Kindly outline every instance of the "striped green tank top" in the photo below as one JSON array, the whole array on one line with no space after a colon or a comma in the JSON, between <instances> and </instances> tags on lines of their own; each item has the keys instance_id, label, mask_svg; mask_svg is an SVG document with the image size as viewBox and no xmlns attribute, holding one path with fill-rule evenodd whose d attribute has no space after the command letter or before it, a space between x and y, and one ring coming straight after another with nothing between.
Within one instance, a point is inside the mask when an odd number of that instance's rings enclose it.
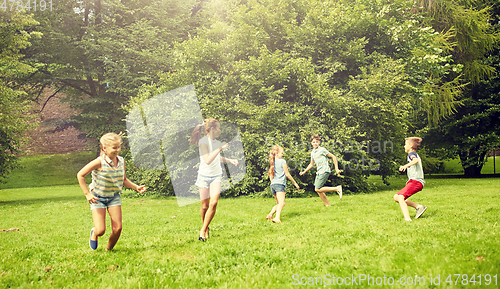
<instances>
[{"instance_id":1,"label":"striped green tank top","mask_svg":"<svg viewBox=\"0 0 500 289\"><path fill-rule=\"evenodd\" d=\"M91 192L92 192L99 196L106 197L110 197L117 193L121 193L123 185L124 179L124 161L123 157L118 156L118 163L117 167L114 167L113 162L107 156L99 157L101 164L101 169L92 171L91 175L92 177L92 182L89 187Z\"/></svg>"}]
</instances>

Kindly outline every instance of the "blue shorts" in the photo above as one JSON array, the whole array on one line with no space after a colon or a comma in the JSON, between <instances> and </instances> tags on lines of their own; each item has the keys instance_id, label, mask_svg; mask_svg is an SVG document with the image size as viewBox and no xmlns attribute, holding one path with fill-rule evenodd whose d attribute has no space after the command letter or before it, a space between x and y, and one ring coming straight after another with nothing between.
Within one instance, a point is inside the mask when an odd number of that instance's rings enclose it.
<instances>
[{"instance_id":1,"label":"blue shorts","mask_svg":"<svg viewBox=\"0 0 500 289\"><path fill-rule=\"evenodd\" d=\"M271 191L274 196L277 192L285 192L285 190L286 186L282 184L271 184Z\"/></svg>"},{"instance_id":2,"label":"blue shorts","mask_svg":"<svg viewBox=\"0 0 500 289\"><path fill-rule=\"evenodd\" d=\"M222 175L212 176L205 176L198 174L197 180L196 182L196 186L205 188L209 188L211 183L213 182L217 182L221 183L222 177Z\"/></svg>"},{"instance_id":3,"label":"blue shorts","mask_svg":"<svg viewBox=\"0 0 500 289\"><path fill-rule=\"evenodd\" d=\"M321 189L324 185L328 179L330 172L324 172L326 173L318 174L316 176L314 184L315 188L316 189Z\"/></svg>"},{"instance_id":4,"label":"blue shorts","mask_svg":"<svg viewBox=\"0 0 500 289\"><path fill-rule=\"evenodd\" d=\"M105 197L97 195L93 193L92 193L94 196L98 198L97 203L94 203L90 204L91 211L92 210L97 209L105 209L111 207L120 206L122 205L120 193L115 193L113 196L109 197Z\"/></svg>"}]
</instances>

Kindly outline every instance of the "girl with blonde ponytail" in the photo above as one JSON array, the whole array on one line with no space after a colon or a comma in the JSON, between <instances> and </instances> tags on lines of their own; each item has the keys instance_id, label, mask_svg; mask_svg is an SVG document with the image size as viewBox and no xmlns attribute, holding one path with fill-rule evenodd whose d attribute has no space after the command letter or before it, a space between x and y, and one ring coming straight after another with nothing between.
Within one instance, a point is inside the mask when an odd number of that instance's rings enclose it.
<instances>
[{"instance_id":1,"label":"girl with blonde ponytail","mask_svg":"<svg viewBox=\"0 0 500 289\"><path fill-rule=\"evenodd\" d=\"M280 217L283 208L285 204L285 198L286 178L293 182L296 188L297 189L301 189L297 183L290 174L285 160L283 158L284 151L282 147L276 145L271 148L269 156L269 161L270 167L268 171L268 175L271 181L271 191L277 202L277 205L274 206L271 211L266 218L271 220L275 223L281 223ZM276 213L275 219L272 217Z\"/></svg>"}]
</instances>

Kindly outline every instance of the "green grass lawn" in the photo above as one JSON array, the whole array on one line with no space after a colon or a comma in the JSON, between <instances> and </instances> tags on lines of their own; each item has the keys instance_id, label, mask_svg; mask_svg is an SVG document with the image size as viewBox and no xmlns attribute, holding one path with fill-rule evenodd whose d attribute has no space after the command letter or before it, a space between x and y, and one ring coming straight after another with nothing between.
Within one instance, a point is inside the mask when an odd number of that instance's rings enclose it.
<instances>
[{"instance_id":1,"label":"green grass lawn","mask_svg":"<svg viewBox=\"0 0 500 289\"><path fill-rule=\"evenodd\" d=\"M324 208L319 198L288 198L282 216L283 224L273 224L264 218L274 204L274 199L250 198L221 199L216 216L210 227L210 239L206 242L197 241L200 226L199 203L179 208L175 199L141 198L123 198L123 233L114 250L109 252L103 250L110 231L108 218L108 231L99 241L99 248L93 252L88 246L89 232L93 224L89 208L79 187L74 185L0 190L0 207L1 229L18 228L19 231L0 232L0 287L138 288L290 288L297 284L331 284L334 275L336 282L353 282L348 278L355 277L356 284L338 288L367 288L369 275L377 288L399 287L404 288L498 288L500 261L499 245L500 185L498 179L430 179L423 191L411 198L415 201L429 207L422 217L412 222L405 222L398 205L391 200L398 188L396 184L404 183L404 176L393 182L393 189L363 195L347 195L340 201L336 195L328 195L332 207ZM411 286L399 286L400 282L416 284ZM440 286L431 285L431 276L435 284L439 278Z\"/></svg>"},{"instance_id":2,"label":"green grass lawn","mask_svg":"<svg viewBox=\"0 0 500 289\"><path fill-rule=\"evenodd\" d=\"M488 157L486 162L483 167L481 171L482 174L500 174L500 156L495 157L495 163L493 157ZM444 167L445 173L448 174L462 174L465 172L464 171L461 164L459 159L455 159L445 162Z\"/></svg>"},{"instance_id":3,"label":"green grass lawn","mask_svg":"<svg viewBox=\"0 0 500 289\"><path fill-rule=\"evenodd\" d=\"M495 162L492 160L494 160L493 157L488 157L486 162L481 171L482 174L493 174L494 172L494 165L495 167L495 172L496 174L500 174L500 156L496 156L495 158Z\"/></svg>"},{"instance_id":4,"label":"green grass lawn","mask_svg":"<svg viewBox=\"0 0 500 289\"><path fill-rule=\"evenodd\" d=\"M15 169L5 181L7 183L0 183L0 189L32 187L63 185L69 185L77 183L76 176L77 172L90 161L96 157L96 152L78 152L73 153L54 155L41 155L19 158L19 167Z\"/></svg>"}]
</instances>

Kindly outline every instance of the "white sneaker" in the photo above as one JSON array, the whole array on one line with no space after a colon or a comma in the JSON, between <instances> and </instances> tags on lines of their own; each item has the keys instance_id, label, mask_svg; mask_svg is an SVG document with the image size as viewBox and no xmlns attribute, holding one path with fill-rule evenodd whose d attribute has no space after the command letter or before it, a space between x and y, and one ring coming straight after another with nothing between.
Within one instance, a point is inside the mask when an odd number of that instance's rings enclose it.
<instances>
[{"instance_id":1,"label":"white sneaker","mask_svg":"<svg viewBox=\"0 0 500 289\"><path fill-rule=\"evenodd\" d=\"M419 205L416 210L416 212L415 219L419 218L426 210L428 208L422 205Z\"/></svg>"},{"instance_id":2,"label":"white sneaker","mask_svg":"<svg viewBox=\"0 0 500 289\"><path fill-rule=\"evenodd\" d=\"M337 186L339 187L339 190L337 191L340 197L341 200L342 198L342 186L341 185Z\"/></svg>"}]
</instances>

